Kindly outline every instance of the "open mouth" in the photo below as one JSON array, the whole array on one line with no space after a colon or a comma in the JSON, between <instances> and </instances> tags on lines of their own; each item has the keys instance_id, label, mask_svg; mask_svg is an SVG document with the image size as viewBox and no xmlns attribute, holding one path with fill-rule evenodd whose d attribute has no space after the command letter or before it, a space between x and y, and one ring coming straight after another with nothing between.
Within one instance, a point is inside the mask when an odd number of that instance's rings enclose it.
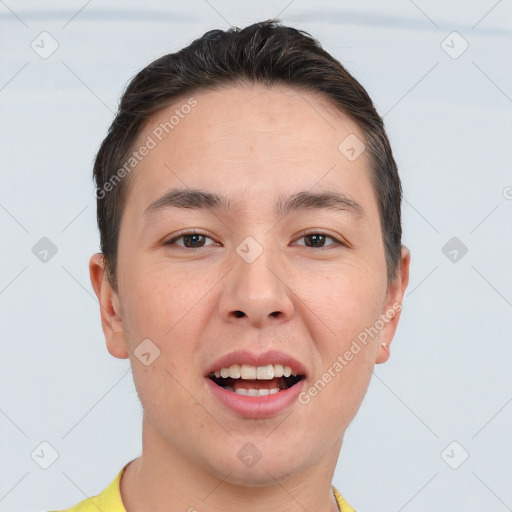
<instances>
[{"instance_id":1,"label":"open mouth","mask_svg":"<svg viewBox=\"0 0 512 512\"><path fill-rule=\"evenodd\" d=\"M262 366L254 366L246 364L235 364L228 367L224 367L209 374L208 377L217 385L228 391L241 395L256 397L274 394L289 389L306 377L296 373L291 367L278 364L270 364Z\"/></svg>"}]
</instances>

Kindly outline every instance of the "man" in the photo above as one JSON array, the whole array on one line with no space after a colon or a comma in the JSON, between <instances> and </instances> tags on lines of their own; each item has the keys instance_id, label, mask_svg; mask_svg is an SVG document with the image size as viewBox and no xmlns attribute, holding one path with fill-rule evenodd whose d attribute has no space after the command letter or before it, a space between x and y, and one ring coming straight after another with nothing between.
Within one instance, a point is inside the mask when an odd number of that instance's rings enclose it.
<instances>
[{"instance_id":1,"label":"man","mask_svg":"<svg viewBox=\"0 0 512 512\"><path fill-rule=\"evenodd\" d=\"M401 245L401 185L382 121L363 87L309 35L269 20L240 29L210 31L182 51L160 58L139 73L125 91L117 114L98 154L94 169L102 252L90 260L91 281L100 303L101 317L108 350L116 358L130 358L135 385L144 410L142 455L124 466L107 490L69 510L114 512L215 511L352 511L352 507L330 486L345 432L365 396L374 364L386 362L398 321L409 272L409 251Z\"/></svg>"}]
</instances>

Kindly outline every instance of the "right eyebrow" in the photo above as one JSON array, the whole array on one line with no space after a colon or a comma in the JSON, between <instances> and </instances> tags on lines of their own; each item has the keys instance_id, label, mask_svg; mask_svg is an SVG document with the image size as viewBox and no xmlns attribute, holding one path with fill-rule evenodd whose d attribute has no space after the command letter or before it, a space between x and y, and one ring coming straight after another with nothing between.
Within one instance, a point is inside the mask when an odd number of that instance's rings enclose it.
<instances>
[{"instance_id":1,"label":"right eyebrow","mask_svg":"<svg viewBox=\"0 0 512 512\"><path fill-rule=\"evenodd\" d=\"M229 199L214 193L193 189L173 189L151 203L144 211L144 216L149 215L160 210L170 208L180 208L201 209L221 211L227 211L230 207Z\"/></svg>"}]
</instances>

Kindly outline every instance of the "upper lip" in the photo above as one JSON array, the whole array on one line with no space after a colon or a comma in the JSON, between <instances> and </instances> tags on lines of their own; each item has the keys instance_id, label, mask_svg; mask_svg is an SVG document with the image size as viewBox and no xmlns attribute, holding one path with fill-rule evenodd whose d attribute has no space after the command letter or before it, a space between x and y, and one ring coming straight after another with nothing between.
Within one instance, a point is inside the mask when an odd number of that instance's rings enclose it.
<instances>
[{"instance_id":1,"label":"upper lip","mask_svg":"<svg viewBox=\"0 0 512 512\"><path fill-rule=\"evenodd\" d=\"M244 364L255 366L264 366L270 364L279 364L284 366L288 366L298 375L306 375L306 370L304 365L299 361L290 355L280 351L272 350L257 354L247 350L236 350L219 358L207 368L206 373L207 377L216 371L222 368L228 368L232 365L237 364L241 365Z\"/></svg>"}]
</instances>

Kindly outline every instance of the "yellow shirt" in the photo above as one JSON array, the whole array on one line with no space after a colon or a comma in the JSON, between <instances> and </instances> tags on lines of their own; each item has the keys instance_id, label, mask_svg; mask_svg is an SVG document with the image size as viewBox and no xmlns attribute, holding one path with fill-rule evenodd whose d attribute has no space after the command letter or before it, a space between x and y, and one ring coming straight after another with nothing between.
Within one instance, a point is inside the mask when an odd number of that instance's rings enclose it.
<instances>
[{"instance_id":1,"label":"yellow shirt","mask_svg":"<svg viewBox=\"0 0 512 512\"><path fill-rule=\"evenodd\" d=\"M71 508L64 510L55 510L50 512L127 512L122 501L120 491L120 483L123 472L126 466L124 466L110 485L102 492L98 495L90 498L87 498ZM333 486L333 491L341 512L356 512L343 498Z\"/></svg>"}]
</instances>

